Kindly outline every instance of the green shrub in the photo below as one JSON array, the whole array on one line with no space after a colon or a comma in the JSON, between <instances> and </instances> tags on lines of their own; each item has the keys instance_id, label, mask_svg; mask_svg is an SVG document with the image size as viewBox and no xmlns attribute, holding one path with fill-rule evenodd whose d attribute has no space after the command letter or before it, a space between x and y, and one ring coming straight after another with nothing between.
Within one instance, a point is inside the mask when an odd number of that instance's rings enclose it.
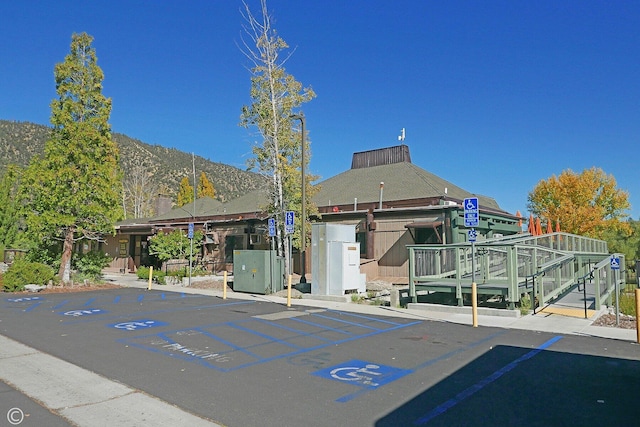
<instances>
[{"instance_id":1,"label":"green shrub","mask_svg":"<svg viewBox=\"0 0 640 427\"><path fill-rule=\"evenodd\" d=\"M149 275L149 267L143 266L137 267L136 274L139 279L148 279Z\"/></svg>"},{"instance_id":2,"label":"green shrub","mask_svg":"<svg viewBox=\"0 0 640 427\"><path fill-rule=\"evenodd\" d=\"M527 315L530 311L532 307L531 300L531 299L528 293L524 293L521 297L520 302L520 307L519 307L521 315Z\"/></svg>"},{"instance_id":3,"label":"green shrub","mask_svg":"<svg viewBox=\"0 0 640 427\"><path fill-rule=\"evenodd\" d=\"M619 308L621 313L632 316L636 316L636 312L635 295L634 293L622 292L620 295Z\"/></svg>"},{"instance_id":4,"label":"green shrub","mask_svg":"<svg viewBox=\"0 0 640 427\"><path fill-rule=\"evenodd\" d=\"M48 281L54 279L55 275L53 268L45 264L35 262L31 262L21 259L14 262L9 269L3 276L3 285L5 290L12 292L24 290L24 286L28 284L44 285L48 283Z\"/></svg>"},{"instance_id":5,"label":"green shrub","mask_svg":"<svg viewBox=\"0 0 640 427\"><path fill-rule=\"evenodd\" d=\"M139 266L136 272L138 278L140 279L149 280L149 272L150 268L145 266ZM153 269L153 278L157 283L161 284L165 284L164 276L165 278L166 274L160 269Z\"/></svg>"},{"instance_id":6,"label":"green shrub","mask_svg":"<svg viewBox=\"0 0 640 427\"><path fill-rule=\"evenodd\" d=\"M80 255L75 261L75 268L82 277L93 279L101 278L102 270L109 265L111 258L108 256L100 252L90 252Z\"/></svg>"}]
</instances>

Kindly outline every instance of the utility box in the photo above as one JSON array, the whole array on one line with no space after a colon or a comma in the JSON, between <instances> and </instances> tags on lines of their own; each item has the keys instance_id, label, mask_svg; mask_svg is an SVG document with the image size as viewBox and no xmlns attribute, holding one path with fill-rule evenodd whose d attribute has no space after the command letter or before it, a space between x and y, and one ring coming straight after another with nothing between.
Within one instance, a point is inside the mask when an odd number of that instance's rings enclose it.
<instances>
[{"instance_id":1,"label":"utility box","mask_svg":"<svg viewBox=\"0 0 640 427\"><path fill-rule=\"evenodd\" d=\"M259 294L269 294L283 290L284 258L277 256L276 251L268 250L235 250L233 253L233 291L244 292Z\"/></svg>"},{"instance_id":2,"label":"utility box","mask_svg":"<svg viewBox=\"0 0 640 427\"><path fill-rule=\"evenodd\" d=\"M365 276L360 273L360 243L355 241L355 225L320 223L313 223L312 228L312 273L311 294L342 296L348 291L366 292Z\"/></svg>"}]
</instances>

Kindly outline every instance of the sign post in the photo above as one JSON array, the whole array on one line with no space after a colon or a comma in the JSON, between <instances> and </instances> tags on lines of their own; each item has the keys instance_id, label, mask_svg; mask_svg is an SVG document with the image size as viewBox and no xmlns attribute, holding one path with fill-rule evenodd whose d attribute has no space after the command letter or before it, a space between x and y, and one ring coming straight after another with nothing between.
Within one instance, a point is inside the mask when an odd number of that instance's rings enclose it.
<instances>
[{"instance_id":1,"label":"sign post","mask_svg":"<svg viewBox=\"0 0 640 427\"><path fill-rule=\"evenodd\" d=\"M619 326L619 304L620 294L619 285L617 277L617 271L620 270L620 258L613 255L610 260L610 267L612 271L613 278L616 298L615 297L616 305L616 326Z\"/></svg>"},{"instance_id":2,"label":"sign post","mask_svg":"<svg viewBox=\"0 0 640 427\"><path fill-rule=\"evenodd\" d=\"M473 327L478 327L477 314L477 285L475 279L475 272L476 268L475 263L475 242L477 237L477 233L474 227L479 227L479 205L477 196L470 198L465 198L463 202L464 212L464 226L472 229L468 231L469 242L471 242L472 260L472 311Z\"/></svg>"},{"instance_id":3,"label":"sign post","mask_svg":"<svg viewBox=\"0 0 640 427\"><path fill-rule=\"evenodd\" d=\"M191 286L192 270L192 265L193 247L194 227L194 223L189 223L188 226L188 237L190 241L190 246L189 267L189 277L188 284L189 288Z\"/></svg>"},{"instance_id":4,"label":"sign post","mask_svg":"<svg viewBox=\"0 0 640 427\"><path fill-rule=\"evenodd\" d=\"M295 211L287 211L285 217L285 232L288 236L289 258L289 274L292 274L293 270L292 265L292 240L291 235L294 231L295 219Z\"/></svg>"}]
</instances>

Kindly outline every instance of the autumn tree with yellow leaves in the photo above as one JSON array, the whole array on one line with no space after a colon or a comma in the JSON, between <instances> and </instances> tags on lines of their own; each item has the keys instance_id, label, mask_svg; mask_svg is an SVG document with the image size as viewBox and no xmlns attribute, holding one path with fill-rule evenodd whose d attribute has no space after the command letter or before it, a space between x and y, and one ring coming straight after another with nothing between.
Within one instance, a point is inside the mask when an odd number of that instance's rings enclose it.
<instances>
[{"instance_id":1,"label":"autumn tree with yellow leaves","mask_svg":"<svg viewBox=\"0 0 640 427\"><path fill-rule=\"evenodd\" d=\"M628 192L617 188L616 180L612 175L608 175L600 168L593 167L578 174L569 169L565 170L558 176L554 175L546 180L541 180L528 195L529 209L534 215L554 222L559 221L562 231L574 234L600 239L604 239L607 232L617 232L630 234L631 230L627 220L629 215L626 211L630 208Z\"/></svg>"},{"instance_id":2,"label":"autumn tree with yellow leaves","mask_svg":"<svg viewBox=\"0 0 640 427\"><path fill-rule=\"evenodd\" d=\"M197 198L208 197L215 198L215 189L213 185L206 176L205 172L201 172L197 188Z\"/></svg>"}]
</instances>

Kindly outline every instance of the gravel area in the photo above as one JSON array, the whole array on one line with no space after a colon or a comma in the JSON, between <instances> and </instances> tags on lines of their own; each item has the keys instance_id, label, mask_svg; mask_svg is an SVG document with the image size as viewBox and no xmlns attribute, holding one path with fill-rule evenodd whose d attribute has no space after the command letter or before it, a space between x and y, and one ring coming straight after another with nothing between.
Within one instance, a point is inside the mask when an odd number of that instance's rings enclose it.
<instances>
[{"instance_id":1,"label":"gravel area","mask_svg":"<svg viewBox=\"0 0 640 427\"><path fill-rule=\"evenodd\" d=\"M607 313L598 317L593 323L594 326L617 327L624 329L636 329L636 318L622 314L619 315L619 327L616 323L616 318L615 313Z\"/></svg>"}]
</instances>

